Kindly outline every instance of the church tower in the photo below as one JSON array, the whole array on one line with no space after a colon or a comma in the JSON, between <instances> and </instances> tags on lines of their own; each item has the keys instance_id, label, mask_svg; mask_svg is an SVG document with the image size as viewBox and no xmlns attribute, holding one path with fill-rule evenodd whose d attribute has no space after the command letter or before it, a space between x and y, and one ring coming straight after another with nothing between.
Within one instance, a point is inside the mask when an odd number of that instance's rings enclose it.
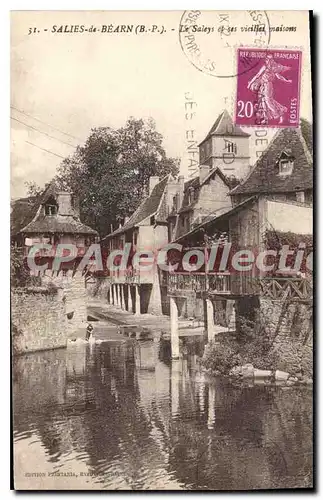
<instances>
[{"instance_id":1,"label":"church tower","mask_svg":"<svg viewBox=\"0 0 323 500\"><path fill-rule=\"evenodd\" d=\"M246 133L238 126L233 124L233 121L227 110L224 110L218 117L205 139L199 145L199 157L201 166L209 166L210 170L218 166L225 176L234 176L239 179L245 178L250 170L249 140L250 134Z\"/></svg>"}]
</instances>

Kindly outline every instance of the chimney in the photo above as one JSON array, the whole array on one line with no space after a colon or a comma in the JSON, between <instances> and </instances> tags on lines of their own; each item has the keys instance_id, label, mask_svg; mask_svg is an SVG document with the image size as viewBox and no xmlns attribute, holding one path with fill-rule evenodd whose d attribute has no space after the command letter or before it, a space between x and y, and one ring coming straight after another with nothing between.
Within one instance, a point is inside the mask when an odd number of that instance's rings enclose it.
<instances>
[{"instance_id":1,"label":"chimney","mask_svg":"<svg viewBox=\"0 0 323 500\"><path fill-rule=\"evenodd\" d=\"M200 165L199 170L199 174L200 182L201 184L210 172L210 167L207 165Z\"/></svg>"},{"instance_id":2,"label":"chimney","mask_svg":"<svg viewBox=\"0 0 323 500\"><path fill-rule=\"evenodd\" d=\"M182 175L181 174L178 178L179 191L178 192L178 210L181 208L183 200L184 192L184 176Z\"/></svg>"},{"instance_id":3,"label":"chimney","mask_svg":"<svg viewBox=\"0 0 323 500\"><path fill-rule=\"evenodd\" d=\"M57 193L58 213L60 215L74 215L74 210L72 204L72 193L68 192L59 192Z\"/></svg>"},{"instance_id":4,"label":"chimney","mask_svg":"<svg viewBox=\"0 0 323 500\"><path fill-rule=\"evenodd\" d=\"M154 188L159 182L159 177L157 176L150 176L149 181L149 194L150 196Z\"/></svg>"}]
</instances>

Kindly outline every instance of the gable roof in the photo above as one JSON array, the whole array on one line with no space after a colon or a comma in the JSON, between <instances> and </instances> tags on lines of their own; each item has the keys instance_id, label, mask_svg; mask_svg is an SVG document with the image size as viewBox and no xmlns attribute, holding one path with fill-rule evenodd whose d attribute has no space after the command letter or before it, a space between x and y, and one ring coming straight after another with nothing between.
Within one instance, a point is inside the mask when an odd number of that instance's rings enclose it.
<instances>
[{"instance_id":1,"label":"gable roof","mask_svg":"<svg viewBox=\"0 0 323 500\"><path fill-rule=\"evenodd\" d=\"M84 224L80 221L78 217L70 215L62 215L46 216L43 212L38 214L37 214L36 218L23 228L19 231L24 234L54 233L67 234L98 235L97 231Z\"/></svg>"},{"instance_id":2,"label":"gable roof","mask_svg":"<svg viewBox=\"0 0 323 500\"><path fill-rule=\"evenodd\" d=\"M299 129L291 128L287 128L278 131L269 145L262 155L257 161L254 167L246 179L232 190L229 195L260 193L279 193L302 191L313 188L313 160L302 134ZM280 157L284 152L289 154L293 158L294 164L292 173L287 176L278 175L278 162Z\"/></svg>"},{"instance_id":3,"label":"gable roof","mask_svg":"<svg viewBox=\"0 0 323 500\"><path fill-rule=\"evenodd\" d=\"M119 228L112 233L104 237L103 240L106 240L114 236L125 232L137 226L141 222L157 213L162 200L164 195L167 184L171 178L171 174L168 174L154 187L150 195L144 199L137 209L123 226Z\"/></svg>"},{"instance_id":4,"label":"gable roof","mask_svg":"<svg viewBox=\"0 0 323 500\"><path fill-rule=\"evenodd\" d=\"M204 178L201 183L200 178L201 177L197 176L191 179L184 184L184 194L181 208L179 209L179 213L185 212L185 211L193 209L193 208L198 201L198 197L194 196L194 200L190 205L189 200L189 196L190 188L194 188L194 194L199 193L201 187L206 184L216 173L220 178L230 189L231 185L229 179L225 176L219 167L214 167L216 168L211 169L208 175Z\"/></svg>"},{"instance_id":5,"label":"gable roof","mask_svg":"<svg viewBox=\"0 0 323 500\"><path fill-rule=\"evenodd\" d=\"M199 146L212 136L230 136L234 137L238 136L243 137L250 137L250 134L245 132L237 125L233 124L233 121L230 115L225 108L220 114L205 138L199 145Z\"/></svg>"}]
</instances>

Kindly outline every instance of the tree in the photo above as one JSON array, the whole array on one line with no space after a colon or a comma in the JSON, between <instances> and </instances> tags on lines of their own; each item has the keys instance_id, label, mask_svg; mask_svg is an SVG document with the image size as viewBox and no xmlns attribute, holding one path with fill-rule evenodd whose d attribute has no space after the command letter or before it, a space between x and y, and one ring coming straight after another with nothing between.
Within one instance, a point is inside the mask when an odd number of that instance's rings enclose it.
<instances>
[{"instance_id":1,"label":"tree","mask_svg":"<svg viewBox=\"0 0 323 500\"><path fill-rule=\"evenodd\" d=\"M170 173L177 176L179 169L179 159L168 158L162 144L163 137L156 129L153 119L146 120L130 118L124 127L116 130L107 127L93 128L84 146L78 146L76 152L71 156L65 159L60 166L56 180L61 189L72 191L79 198L82 220L89 225L97 229L101 236L106 235L128 216L134 212L146 192L150 176L157 175L161 178Z\"/></svg>"},{"instance_id":2,"label":"tree","mask_svg":"<svg viewBox=\"0 0 323 500\"><path fill-rule=\"evenodd\" d=\"M38 196L42 193L43 189L34 181L28 181L24 183L27 189L27 196L30 197L36 197Z\"/></svg>"}]
</instances>

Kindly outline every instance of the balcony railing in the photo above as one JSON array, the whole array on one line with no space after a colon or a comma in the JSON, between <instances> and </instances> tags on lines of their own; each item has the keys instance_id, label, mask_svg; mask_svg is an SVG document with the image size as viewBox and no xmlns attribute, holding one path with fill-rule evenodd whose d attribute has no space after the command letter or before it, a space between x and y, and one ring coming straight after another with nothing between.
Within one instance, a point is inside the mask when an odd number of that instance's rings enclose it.
<instances>
[{"instance_id":1,"label":"balcony railing","mask_svg":"<svg viewBox=\"0 0 323 500\"><path fill-rule=\"evenodd\" d=\"M305 300L313 298L313 291L311 283L308 279L304 278L295 278L269 277L267 278L262 278L259 282L261 295L267 297L274 299L300 299Z\"/></svg>"},{"instance_id":2,"label":"balcony railing","mask_svg":"<svg viewBox=\"0 0 323 500\"><path fill-rule=\"evenodd\" d=\"M116 270L118 271L112 271L109 276L109 278L112 284L139 284L140 282L140 274L138 270L133 268L129 268L124 271Z\"/></svg>"},{"instance_id":3,"label":"balcony railing","mask_svg":"<svg viewBox=\"0 0 323 500\"><path fill-rule=\"evenodd\" d=\"M276 299L292 299L307 300L312 298L313 294L313 290L311 282L305 278L262 277L258 278L243 274L239 275L230 274L228 271L223 273L177 273L163 274L162 284L167 280L167 290L168 294L174 294L182 292L206 292L210 294L231 294L236 296L255 295L259 295Z\"/></svg>"},{"instance_id":4,"label":"balcony railing","mask_svg":"<svg viewBox=\"0 0 323 500\"><path fill-rule=\"evenodd\" d=\"M35 258L44 257L48 257L53 258L57 256L59 256L66 257L71 255L71 251L67 249L63 249L63 252L59 251L58 253L57 248L57 247L53 245L51 249L41 248L39 248L35 254L34 253ZM77 257L83 257L88 249L88 247L75 245L73 256L76 258ZM30 250L34 247L29 247L25 246L23 251L26 258L29 256Z\"/></svg>"},{"instance_id":5,"label":"balcony railing","mask_svg":"<svg viewBox=\"0 0 323 500\"><path fill-rule=\"evenodd\" d=\"M184 292L205 292L225 294L230 294L230 273L216 273L212 274L198 273L169 273L167 279L167 289L169 294L183 291Z\"/></svg>"}]
</instances>

